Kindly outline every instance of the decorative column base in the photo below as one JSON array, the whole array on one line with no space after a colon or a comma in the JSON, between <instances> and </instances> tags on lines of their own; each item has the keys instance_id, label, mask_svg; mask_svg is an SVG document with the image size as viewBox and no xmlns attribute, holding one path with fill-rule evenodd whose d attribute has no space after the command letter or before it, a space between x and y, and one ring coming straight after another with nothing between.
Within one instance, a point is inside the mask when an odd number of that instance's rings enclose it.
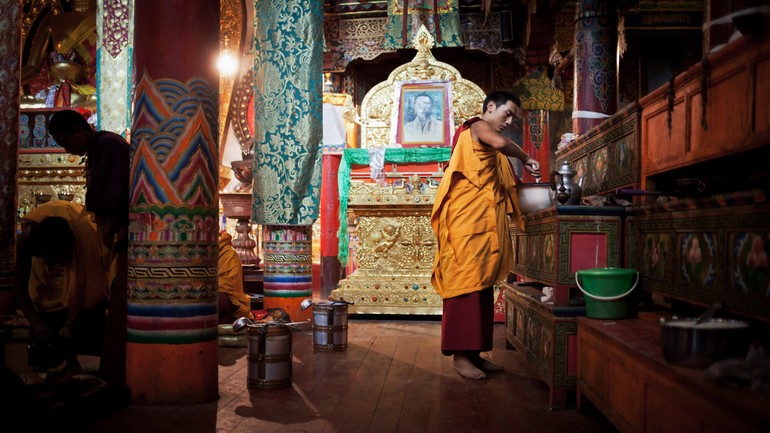
<instances>
[{"instance_id":1,"label":"decorative column base","mask_svg":"<svg viewBox=\"0 0 770 433\"><path fill-rule=\"evenodd\" d=\"M264 231L264 280L263 287L265 308L282 308L289 314L292 321L299 321L310 320L312 313L311 308L304 311L299 307L303 300L312 297L312 226L277 226L267 225Z\"/></svg>"}]
</instances>

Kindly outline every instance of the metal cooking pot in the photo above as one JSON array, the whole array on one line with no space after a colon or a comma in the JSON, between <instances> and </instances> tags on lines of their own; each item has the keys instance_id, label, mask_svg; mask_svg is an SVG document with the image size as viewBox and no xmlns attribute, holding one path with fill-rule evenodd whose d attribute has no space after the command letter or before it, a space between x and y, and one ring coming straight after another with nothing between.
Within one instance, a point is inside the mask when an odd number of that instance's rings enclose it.
<instances>
[{"instance_id":1,"label":"metal cooking pot","mask_svg":"<svg viewBox=\"0 0 770 433\"><path fill-rule=\"evenodd\" d=\"M749 326L747 322L737 320L711 319L698 323L698 319L691 318L683 319L673 317L669 319L661 319L661 341L664 358L673 365L691 368L705 368L716 361L729 358L745 358L750 345Z\"/></svg>"},{"instance_id":2,"label":"metal cooking pot","mask_svg":"<svg viewBox=\"0 0 770 433\"><path fill-rule=\"evenodd\" d=\"M518 203L520 211L524 214L535 212L553 206L553 188L551 183L546 182L538 183L522 183L514 185L517 191Z\"/></svg>"}]
</instances>

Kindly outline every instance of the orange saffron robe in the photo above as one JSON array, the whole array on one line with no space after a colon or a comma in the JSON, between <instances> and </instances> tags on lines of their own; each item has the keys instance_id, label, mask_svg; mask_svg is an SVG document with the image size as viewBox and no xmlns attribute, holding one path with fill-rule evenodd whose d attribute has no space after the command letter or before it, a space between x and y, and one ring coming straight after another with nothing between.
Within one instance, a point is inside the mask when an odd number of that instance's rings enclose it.
<instances>
[{"instance_id":1,"label":"orange saffron robe","mask_svg":"<svg viewBox=\"0 0 770 433\"><path fill-rule=\"evenodd\" d=\"M239 257L232 244L232 236L226 232L220 233L219 244L218 273L218 291L227 295L233 305L237 306L238 310L233 315L237 317L250 317L250 299L248 295L244 293L243 276L242 264Z\"/></svg>"},{"instance_id":2,"label":"orange saffron robe","mask_svg":"<svg viewBox=\"0 0 770 433\"><path fill-rule=\"evenodd\" d=\"M110 282L114 275L109 268L107 258L108 253L103 246L95 224L90 213L86 211L82 205L68 201L59 200L46 203L32 210L21 219L23 225L29 222L41 223L47 217L61 217L67 222L75 238L75 248L72 261L61 269L49 269L42 258L32 257L30 278L28 288L31 300L38 311L53 312L75 304L88 310L97 307L108 295Z\"/></svg>"},{"instance_id":3,"label":"orange saffron robe","mask_svg":"<svg viewBox=\"0 0 770 433\"><path fill-rule=\"evenodd\" d=\"M438 189L431 215L431 225L437 237L437 250L431 280L434 290L445 299L481 290L494 285L506 277L513 264L513 256L507 214L519 215L514 176L507 157L490 146L483 145L472 139L470 128L459 133L457 143Z\"/></svg>"}]
</instances>

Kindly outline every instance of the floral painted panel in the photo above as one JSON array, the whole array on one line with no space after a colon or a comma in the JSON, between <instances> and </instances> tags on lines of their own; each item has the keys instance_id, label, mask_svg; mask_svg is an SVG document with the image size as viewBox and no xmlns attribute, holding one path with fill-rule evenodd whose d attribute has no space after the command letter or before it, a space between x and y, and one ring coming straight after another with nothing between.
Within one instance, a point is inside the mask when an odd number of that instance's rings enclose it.
<instances>
[{"instance_id":1,"label":"floral painted panel","mask_svg":"<svg viewBox=\"0 0 770 433\"><path fill-rule=\"evenodd\" d=\"M575 180L585 190L590 182L587 176L588 170L587 172L588 161L589 157L586 156L581 158L576 161L574 166L576 171L576 175Z\"/></svg>"},{"instance_id":2,"label":"floral painted panel","mask_svg":"<svg viewBox=\"0 0 770 433\"><path fill-rule=\"evenodd\" d=\"M670 235L663 233L652 233L646 235L643 244L644 251L642 256L644 274L651 277L663 279L667 274L667 265L672 262L672 258L670 252L673 251Z\"/></svg>"},{"instance_id":3,"label":"floral painted panel","mask_svg":"<svg viewBox=\"0 0 770 433\"><path fill-rule=\"evenodd\" d=\"M555 233L548 233L544 235L543 242L543 246L544 250L542 255L543 257L543 270L550 273L554 272L555 266Z\"/></svg>"},{"instance_id":4,"label":"floral painted panel","mask_svg":"<svg viewBox=\"0 0 770 433\"><path fill-rule=\"evenodd\" d=\"M680 235L679 245L680 257L680 280L685 283L696 284L707 286L713 286L716 275L716 266L717 248L716 237L714 233L704 232L693 232Z\"/></svg>"},{"instance_id":5,"label":"floral painted panel","mask_svg":"<svg viewBox=\"0 0 770 433\"><path fill-rule=\"evenodd\" d=\"M632 172L634 170L636 157L635 152L635 144L634 146L635 135L628 135L617 141L615 148L615 167L617 175L621 175Z\"/></svg>"},{"instance_id":6,"label":"floral painted panel","mask_svg":"<svg viewBox=\"0 0 770 433\"><path fill-rule=\"evenodd\" d=\"M598 184L608 179L608 147L602 147L594 152L591 157L592 161L591 180L592 184Z\"/></svg>"},{"instance_id":7,"label":"floral painted panel","mask_svg":"<svg viewBox=\"0 0 770 433\"><path fill-rule=\"evenodd\" d=\"M733 243L733 252L732 275L734 287L744 292L763 295L770 298L770 268L768 262L768 252L770 248L770 232L741 232L736 234Z\"/></svg>"},{"instance_id":8,"label":"floral painted panel","mask_svg":"<svg viewBox=\"0 0 770 433\"><path fill-rule=\"evenodd\" d=\"M526 236L518 236L517 249L518 253L517 254L517 261L514 263L526 265L527 253L527 243Z\"/></svg>"},{"instance_id":9,"label":"floral painted panel","mask_svg":"<svg viewBox=\"0 0 770 433\"><path fill-rule=\"evenodd\" d=\"M540 251L540 247L542 243L539 238L537 242L528 242L527 248L528 252L528 259L527 266L531 268L542 269L541 264Z\"/></svg>"}]
</instances>

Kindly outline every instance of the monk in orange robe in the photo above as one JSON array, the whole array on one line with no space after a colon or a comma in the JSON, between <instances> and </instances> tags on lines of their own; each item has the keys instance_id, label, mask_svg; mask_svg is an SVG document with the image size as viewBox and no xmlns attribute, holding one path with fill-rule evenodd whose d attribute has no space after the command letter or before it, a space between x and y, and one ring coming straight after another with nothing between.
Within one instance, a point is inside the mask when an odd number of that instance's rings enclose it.
<instances>
[{"instance_id":1,"label":"monk in orange robe","mask_svg":"<svg viewBox=\"0 0 770 433\"><path fill-rule=\"evenodd\" d=\"M105 314L110 282L114 275L109 265L108 252L102 244L93 216L78 203L58 200L40 205L22 217L22 229L17 248L14 292L20 308L29 321L31 330L30 340L33 345L55 345L66 363L66 370L75 375L80 372L80 366L75 353L100 354L106 318ZM45 368L38 365L32 365L37 368Z\"/></svg>"},{"instance_id":2,"label":"monk in orange robe","mask_svg":"<svg viewBox=\"0 0 770 433\"><path fill-rule=\"evenodd\" d=\"M218 282L218 293L219 323L232 323L233 320L242 317L246 317L253 318L250 312L250 297L244 292L242 264L239 257L232 244L232 236L226 232L221 232L219 239Z\"/></svg>"},{"instance_id":3,"label":"monk in orange robe","mask_svg":"<svg viewBox=\"0 0 770 433\"><path fill-rule=\"evenodd\" d=\"M494 92L485 98L482 116L468 121L458 129L450 160L437 192L431 216L431 225L437 237L437 251L432 274L432 286L443 299L442 334L441 348L444 355L453 356L453 367L463 378L484 379L486 371L497 371L503 368L481 357L480 352L492 350L493 316L493 285L505 278L513 263L513 257L507 219L508 214L519 215L514 187L516 179L507 156L521 159L525 169L536 177L540 176L539 163L533 159L519 146L500 132L510 125L519 111L520 102L517 96L508 92Z\"/></svg>"}]
</instances>

